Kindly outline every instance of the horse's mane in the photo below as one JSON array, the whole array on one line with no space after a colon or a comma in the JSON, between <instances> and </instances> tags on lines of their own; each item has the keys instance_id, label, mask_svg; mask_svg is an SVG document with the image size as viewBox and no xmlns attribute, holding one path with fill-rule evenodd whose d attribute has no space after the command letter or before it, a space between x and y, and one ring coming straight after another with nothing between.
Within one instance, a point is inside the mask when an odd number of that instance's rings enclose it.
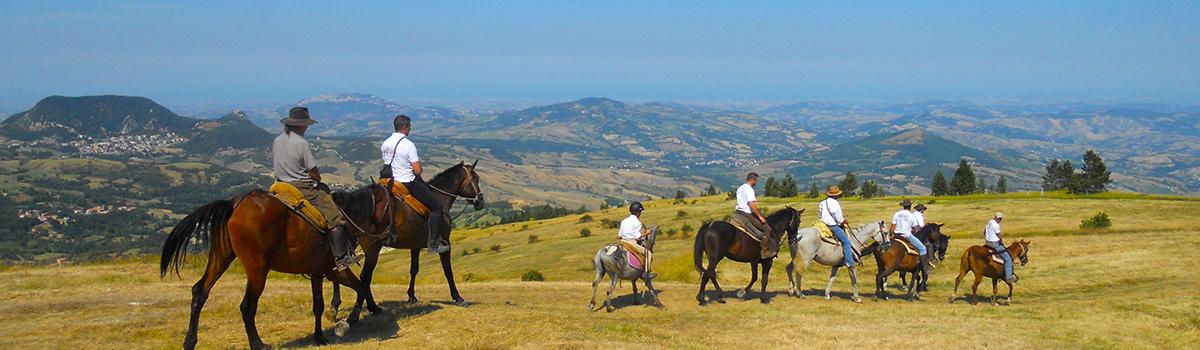
<instances>
[{"instance_id":1,"label":"horse's mane","mask_svg":"<svg viewBox=\"0 0 1200 350\"><path fill-rule=\"evenodd\" d=\"M466 167L464 163L460 163L444 170L433 177L429 182L431 184L442 184L453 180L451 177L458 173L456 170Z\"/></svg>"},{"instance_id":2,"label":"horse's mane","mask_svg":"<svg viewBox=\"0 0 1200 350\"><path fill-rule=\"evenodd\" d=\"M372 190L379 184L372 184L359 189L347 192L336 192L332 195L335 203L343 210L350 220L357 222L364 222L369 221L374 211L373 203L374 203Z\"/></svg>"},{"instance_id":3,"label":"horse's mane","mask_svg":"<svg viewBox=\"0 0 1200 350\"><path fill-rule=\"evenodd\" d=\"M793 208L789 207L785 207L774 212L767 216L767 220L769 221L773 219L778 220L786 215L791 215L797 211Z\"/></svg>"}]
</instances>

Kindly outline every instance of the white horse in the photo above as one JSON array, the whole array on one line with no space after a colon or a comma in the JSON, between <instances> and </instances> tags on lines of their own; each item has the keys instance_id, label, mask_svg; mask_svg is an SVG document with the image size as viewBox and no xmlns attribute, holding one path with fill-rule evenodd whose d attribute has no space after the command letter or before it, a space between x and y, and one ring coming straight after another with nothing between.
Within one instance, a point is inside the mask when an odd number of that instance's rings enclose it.
<instances>
[{"instance_id":1,"label":"white horse","mask_svg":"<svg viewBox=\"0 0 1200 350\"><path fill-rule=\"evenodd\" d=\"M825 290L825 299L831 299L830 290L840 268L846 266L842 247L823 241L820 233L816 228L808 227L797 231L796 236L789 239L789 248L792 259L787 268L789 279L789 295L804 298L800 285L802 278L801 272L794 269L798 262L805 270L813 260L832 268L828 284ZM847 231L854 251L861 253L870 239L883 242L884 221L876 221ZM854 268L849 268L853 291L852 301L862 303L858 289L856 272ZM860 257L859 264L863 263Z\"/></svg>"},{"instance_id":2,"label":"white horse","mask_svg":"<svg viewBox=\"0 0 1200 350\"><path fill-rule=\"evenodd\" d=\"M634 305L641 305L641 296L636 286L639 280L643 281L650 293L653 305L662 307L650 280L644 278L643 270L632 266L626 258L626 250L618 242L605 245L594 255L593 264L596 273L593 283L593 297L587 308L591 312L597 311L596 304L598 286L606 275L610 278L610 283L603 306L608 313L614 310L612 303L612 294L619 280L630 280L633 290ZM644 241L646 250L652 253L659 227L653 227Z\"/></svg>"}]
</instances>

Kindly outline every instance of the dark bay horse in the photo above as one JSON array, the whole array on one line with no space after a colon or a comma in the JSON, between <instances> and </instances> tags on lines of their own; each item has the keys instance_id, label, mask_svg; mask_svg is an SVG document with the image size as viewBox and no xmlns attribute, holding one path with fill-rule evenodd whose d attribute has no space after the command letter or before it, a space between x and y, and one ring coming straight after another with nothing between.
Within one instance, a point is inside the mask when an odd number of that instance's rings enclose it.
<instances>
[{"instance_id":1,"label":"dark bay horse","mask_svg":"<svg viewBox=\"0 0 1200 350\"><path fill-rule=\"evenodd\" d=\"M355 290L361 299L368 291L349 269L333 272L334 260L326 239L304 219L279 200L262 190L255 190L236 198L211 202L195 210L174 227L164 244L160 260L160 277L164 277L172 267L177 275L184 260L193 237L204 234L203 240L209 243L207 267L203 276L193 286L189 324L183 345L186 350L196 346L199 316L213 286L237 257L247 274L247 287L240 307L245 328L251 349L265 348L255 325L258 301L264 289L268 271L307 275L311 278L315 326L312 338L318 345L327 343L321 324L324 307L322 299L322 285L326 276ZM351 193L335 193L335 200L359 226L378 230L386 227L385 202L389 195L382 186L373 184ZM357 308L349 315L348 323L356 323L361 310ZM376 308L369 308L373 312L383 311Z\"/></svg>"},{"instance_id":2,"label":"dark bay horse","mask_svg":"<svg viewBox=\"0 0 1200 350\"><path fill-rule=\"evenodd\" d=\"M901 242L888 242L884 244L875 243L863 251L873 253L877 264L876 285L876 298L887 300L889 296L885 288L887 277L893 273L899 271L911 273L915 276L907 286L906 298L910 301L919 300L920 296L916 288L918 278L916 278L921 271L920 257L915 254L909 254ZM930 224L922 228L917 234L933 237L939 237L943 236L940 231L941 224ZM927 249L935 249L935 247L927 247Z\"/></svg>"},{"instance_id":3,"label":"dark bay horse","mask_svg":"<svg viewBox=\"0 0 1200 350\"><path fill-rule=\"evenodd\" d=\"M739 262L751 264L752 277L749 284L738 292L738 297L747 297L749 291L758 279L758 265L763 265L760 299L762 303L769 303L766 293L769 274L774 259L765 259L761 257L760 243L739 230L727 221L716 221L701 226L696 236L694 248L694 263L697 270L701 275L701 281L697 299L701 306L707 303L704 294L708 281L712 281L718 296L713 300L724 304L723 292L717 283L716 270L718 263L725 258ZM768 216L766 221L773 233L772 239L779 240L785 232L794 238L800 224L800 217L804 209L798 211L789 206ZM708 255L708 268L701 267L702 255Z\"/></svg>"},{"instance_id":4,"label":"dark bay horse","mask_svg":"<svg viewBox=\"0 0 1200 350\"><path fill-rule=\"evenodd\" d=\"M977 296L977 288L984 277L992 278L993 292L991 299L991 305L998 305L996 299L999 281L1004 281L1008 287L1008 303L1012 303L1013 284L1004 279L1004 268L1003 263L998 263L992 260L992 250L984 246L975 245L966 249L961 258L959 274L956 278L954 291L950 299L950 303L954 302L957 296L957 289L968 271L972 272L975 278L972 287L972 295L968 302L975 305ZM1020 240L1006 247L1013 259L1019 261L1021 266L1025 266L1028 262L1028 254L1031 241Z\"/></svg>"},{"instance_id":5,"label":"dark bay horse","mask_svg":"<svg viewBox=\"0 0 1200 350\"><path fill-rule=\"evenodd\" d=\"M928 230L922 229L916 235L927 247L932 256L931 263L935 261L939 263L944 261L946 251L949 245L950 236L940 231L944 224L939 224L931 223L928 225L938 225L938 230ZM917 292L923 292L928 291L927 285L928 275L922 270L913 278L919 278L917 286ZM901 285L907 285L907 271L900 271Z\"/></svg>"},{"instance_id":6,"label":"dark bay horse","mask_svg":"<svg viewBox=\"0 0 1200 350\"><path fill-rule=\"evenodd\" d=\"M374 307L375 301L371 292L371 281L382 247L386 246L398 249L409 249L411 253L410 276L408 291L409 302L418 302L415 293L415 279L419 271L420 253L427 245L427 225L417 212L407 205L394 197L389 195L385 201L394 221L393 227L381 236L370 235L356 232L356 236L360 242L366 256L361 273L368 305ZM449 213L451 207L457 199L463 199L472 204L476 210L482 209L484 205L483 194L479 186L480 178L475 170L478 161L471 164L460 163L436 175L429 183L443 206L443 212ZM449 287L451 296L457 305L466 305L466 301L460 296L454 280L451 262L451 252L439 253L442 268ZM446 242L450 242L450 230L451 224L448 220L442 226L441 236ZM334 310L340 302L340 292L338 286L334 284ZM364 299L360 297L354 308L359 309Z\"/></svg>"}]
</instances>

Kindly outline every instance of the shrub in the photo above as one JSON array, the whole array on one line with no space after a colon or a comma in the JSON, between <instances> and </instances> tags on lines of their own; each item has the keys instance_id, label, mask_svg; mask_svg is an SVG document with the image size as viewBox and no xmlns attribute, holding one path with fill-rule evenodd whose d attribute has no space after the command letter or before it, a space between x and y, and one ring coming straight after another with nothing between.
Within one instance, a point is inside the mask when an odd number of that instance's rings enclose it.
<instances>
[{"instance_id":1,"label":"shrub","mask_svg":"<svg viewBox=\"0 0 1200 350\"><path fill-rule=\"evenodd\" d=\"M1111 228L1112 224L1111 220L1107 214L1103 212L1100 212L1095 215L1089 218L1082 220L1080 227L1082 229L1094 229L1094 230Z\"/></svg>"},{"instance_id":2,"label":"shrub","mask_svg":"<svg viewBox=\"0 0 1200 350\"><path fill-rule=\"evenodd\" d=\"M474 247L476 248L472 248L471 252L474 254L476 254L480 253L482 249L479 247Z\"/></svg>"},{"instance_id":3,"label":"shrub","mask_svg":"<svg viewBox=\"0 0 1200 350\"><path fill-rule=\"evenodd\" d=\"M620 224L620 221L610 219L606 218L602 218L601 221L601 226L607 229L615 229L619 228Z\"/></svg>"},{"instance_id":4,"label":"shrub","mask_svg":"<svg viewBox=\"0 0 1200 350\"><path fill-rule=\"evenodd\" d=\"M689 224L685 223L680 227L680 231L683 232L689 232L694 230L694 228Z\"/></svg>"},{"instance_id":5,"label":"shrub","mask_svg":"<svg viewBox=\"0 0 1200 350\"><path fill-rule=\"evenodd\" d=\"M592 233L589 228L582 228L579 233L581 237L585 237L583 238L589 237L593 234Z\"/></svg>"},{"instance_id":6,"label":"shrub","mask_svg":"<svg viewBox=\"0 0 1200 350\"><path fill-rule=\"evenodd\" d=\"M544 276L540 272L536 270L530 269L523 274L521 278L522 281L544 281Z\"/></svg>"},{"instance_id":7,"label":"shrub","mask_svg":"<svg viewBox=\"0 0 1200 350\"><path fill-rule=\"evenodd\" d=\"M673 236L678 232L677 229L673 228L672 228L666 231L667 236Z\"/></svg>"},{"instance_id":8,"label":"shrub","mask_svg":"<svg viewBox=\"0 0 1200 350\"><path fill-rule=\"evenodd\" d=\"M688 214L688 212L684 210L679 210L677 213L676 218L686 218Z\"/></svg>"},{"instance_id":9,"label":"shrub","mask_svg":"<svg viewBox=\"0 0 1200 350\"><path fill-rule=\"evenodd\" d=\"M593 221L595 219L590 215L583 215L579 220L578 222L581 223L588 223Z\"/></svg>"},{"instance_id":10,"label":"shrub","mask_svg":"<svg viewBox=\"0 0 1200 350\"><path fill-rule=\"evenodd\" d=\"M489 249L493 252L500 252L502 247L498 244L494 244L489 247Z\"/></svg>"},{"instance_id":11,"label":"shrub","mask_svg":"<svg viewBox=\"0 0 1200 350\"><path fill-rule=\"evenodd\" d=\"M463 281L466 282L479 281L480 279L478 276L473 273L468 273L464 274Z\"/></svg>"},{"instance_id":12,"label":"shrub","mask_svg":"<svg viewBox=\"0 0 1200 350\"><path fill-rule=\"evenodd\" d=\"M463 249L461 252L461 256L468 256L470 253L470 251L466 249Z\"/></svg>"},{"instance_id":13,"label":"shrub","mask_svg":"<svg viewBox=\"0 0 1200 350\"><path fill-rule=\"evenodd\" d=\"M528 236L528 243L532 244L537 242L539 241L539 237L536 235L531 234L531 235Z\"/></svg>"},{"instance_id":14,"label":"shrub","mask_svg":"<svg viewBox=\"0 0 1200 350\"><path fill-rule=\"evenodd\" d=\"M524 224L523 226L522 224L520 231L526 231L529 227L529 225L528 224Z\"/></svg>"}]
</instances>

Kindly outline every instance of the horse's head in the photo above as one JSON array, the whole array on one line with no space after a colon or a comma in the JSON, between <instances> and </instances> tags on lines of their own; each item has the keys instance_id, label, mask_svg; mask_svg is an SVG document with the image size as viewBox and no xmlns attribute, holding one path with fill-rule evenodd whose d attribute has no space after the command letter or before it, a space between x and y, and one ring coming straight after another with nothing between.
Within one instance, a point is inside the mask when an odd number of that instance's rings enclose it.
<instances>
[{"instance_id":1,"label":"horse's head","mask_svg":"<svg viewBox=\"0 0 1200 350\"><path fill-rule=\"evenodd\" d=\"M480 178L475 169L478 163L478 159L474 163L468 164L461 162L437 175L430 181L430 185L436 189L454 197L463 199L472 204L476 210L482 209L485 204L484 196L479 184Z\"/></svg>"},{"instance_id":2,"label":"horse's head","mask_svg":"<svg viewBox=\"0 0 1200 350\"><path fill-rule=\"evenodd\" d=\"M374 234L391 227L389 200L392 196L385 187L373 181L370 185L350 192L338 192L333 194L334 201L344 212L348 219L355 228L363 233Z\"/></svg>"},{"instance_id":3,"label":"horse's head","mask_svg":"<svg viewBox=\"0 0 1200 350\"><path fill-rule=\"evenodd\" d=\"M772 214L766 219L777 239L785 233L791 237L795 237L801 223L801 215L806 209L797 210L788 206Z\"/></svg>"},{"instance_id":4,"label":"horse's head","mask_svg":"<svg viewBox=\"0 0 1200 350\"><path fill-rule=\"evenodd\" d=\"M650 234L646 236L643 241L645 247L647 251L653 251L656 240L657 233L659 232L659 226L655 226L650 229Z\"/></svg>"},{"instance_id":5,"label":"horse's head","mask_svg":"<svg viewBox=\"0 0 1200 350\"><path fill-rule=\"evenodd\" d=\"M1025 266L1028 262L1028 253L1030 250L1030 246L1031 242L1023 240L1020 240L1014 245L1021 249L1020 250L1018 257L1021 266Z\"/></svg>"},{"instance_id":6,"label":"horse's head","mask_svg":"<svg viewBox=\"0 0 1200 350\"><path fill-rule=\"evenodd\" d=\"M949 244L950 237L939 230L945 225L943 224L930 223L925 229L929 230L929 239L936 257L939 261L943 261Z\"/></svg>"}]
</instances>

